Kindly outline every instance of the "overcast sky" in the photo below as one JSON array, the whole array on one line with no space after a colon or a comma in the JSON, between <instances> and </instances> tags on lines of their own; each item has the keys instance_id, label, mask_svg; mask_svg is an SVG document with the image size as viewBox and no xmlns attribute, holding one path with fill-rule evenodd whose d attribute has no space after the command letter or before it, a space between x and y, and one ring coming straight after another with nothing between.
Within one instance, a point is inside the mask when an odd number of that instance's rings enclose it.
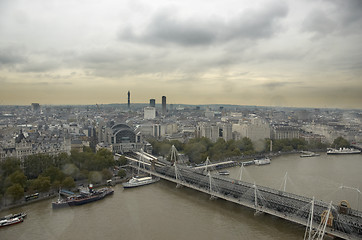
<instances>
[{"instance_id":1,"label":"overcast sky","mask_svg":"<svg viewBox=\"0 0 362 240\"><path fill-rule=\"evenodd\" d=\"M190 0L155 0L151 1L133 0L126 1L118 0L0 0L0 104L29 104L36 101L42 104L88 104L127 103L127 91L131 90L131 102L148 102L152 97L160 104L162 95L167 96L167 103L180 104L228 104L273 106L362 108L362 0L309 0L297 1L255 0L210 0L206 1Z\"/></svg>"}]
</instances>

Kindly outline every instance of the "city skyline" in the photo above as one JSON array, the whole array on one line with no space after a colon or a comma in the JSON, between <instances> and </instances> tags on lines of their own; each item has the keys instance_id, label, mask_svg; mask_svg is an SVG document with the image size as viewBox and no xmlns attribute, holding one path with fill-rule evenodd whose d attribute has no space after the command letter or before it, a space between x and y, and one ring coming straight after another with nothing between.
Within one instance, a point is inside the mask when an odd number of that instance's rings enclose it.
<instances>
[{"instance_id":1,"label":"city skyline","mask_svg":"<svg viewBox=\"0 0 362 240\"><path fill-rule=\"evenodd\" d=\"M360 47L362 40L362 2L358 0L336 1L290 1L264 0L252 2L248 1L209 1L206 6L203 1L105 1L45 1L5 0L0 2L0 105L29 105L35 102L41 105L80 105L127 103L127 91L131 92L131 103L147 103L151 97L161 104L161 96L167 96L167 104L190 104L194 105L217 104L295 107L340 108L362 108L362 58Z\"/></svg>"}]
</instances>

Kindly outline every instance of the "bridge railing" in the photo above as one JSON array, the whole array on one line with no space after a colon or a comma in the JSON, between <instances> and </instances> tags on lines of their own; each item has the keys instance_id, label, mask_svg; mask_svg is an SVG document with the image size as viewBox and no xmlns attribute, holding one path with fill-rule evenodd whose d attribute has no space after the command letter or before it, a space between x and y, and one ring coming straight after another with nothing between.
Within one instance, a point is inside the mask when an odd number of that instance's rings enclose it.
<instances>
[{"instance_id":1,"label":"bridge railing","mask_svg":"<svg viewBox=\"0 0 362 240\"><path fill-rule=\"evenodd\" d=\"M299 218L307 224L308 215L310 211L309 207L312 200L313 199L302 196L277 190L270 188L228 178L217 175L212 175L214 188L213 191L217 187L219 193L228 196L248 202L251 204L256 205L255 201L258 201L258 206L264 207L284 214L290 216ZM343 233L350 233L362 237L361 217L358 217L361 212L351 215L338 214L337 206L333 204L332 213L334 217L333 222L334 229ZM196 172L189 168L179 166L178 170L182 177L182 181L192 184L202 189L209 189L209 176ZM315 201L314 208L314 214L313 218L315 222L321 222L321 214L327 209L329 204L322 201ZM160 168L156 168L157 172L172 178L176 178L175 169L172 165ZM254 189L257 188L257 195L255 198Z\"/></svg>"},{"instance_id":2,"label":"bridge railing","mask_svg":"<svg viewBox=\"0 0 362 240\"><path fill-rule=\"evenodd\" d=\"M215 193L230 197L239 201L247 203L247 206L259 206L268 209L269 212L273 212L294 218L298 218L298 222L306 225L309 213L309 206L312 199L307 197L262 186L256 185L246 182L232 179L218 175L212 175L212 188L210 188L210 177L202 172L193 170L185 166L177 166L177 175L174 166L156 166L155 167L156 172L171 179L176 179L176 174L179 178L176 182L184 182L185 185L192 186L196 189L203 189L203 192L210 191L210 194ZM333 226L334 230L362 238L362 215L360 211L352 210L350 215L338 214L338 206L333 205L332 209L332 213L334 217L333 222ZM313 221L317 222L321 222L321 214L327 209L329 204L322 201L315 201L314 210ZM146 169L151 172L150 165L146 165Z\"/></svg>"}]
</instances>

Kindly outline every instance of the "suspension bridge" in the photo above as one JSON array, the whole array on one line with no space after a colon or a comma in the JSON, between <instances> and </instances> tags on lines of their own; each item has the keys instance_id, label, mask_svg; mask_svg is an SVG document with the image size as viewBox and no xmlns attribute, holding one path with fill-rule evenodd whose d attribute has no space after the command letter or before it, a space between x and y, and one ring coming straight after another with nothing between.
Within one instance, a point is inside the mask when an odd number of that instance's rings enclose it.
<instances>
[{"instance_id":1,"label":"suspension bridge","mask_svg":"<svg viewBox=\"0 0 362 240\"><path fill-rule=\"evenodd\" d=\"M286 192L282 190L278 190L254 184L217 175L205 170L201 171L177 163L176 154L171 153L171 161L174 164L167 164L157 161L157 158L149 154L142 152L138 152L131 156L126 156L127 159L135 163L132 167L140 169L144 172L174 183L179 187L184 186L210 195L211 199L219 198L246 207L253 209L258 213L265 213L302 225L306 226L306 230L304 239L323 239L324 234L350 240L362 239L362 212L350 208L349 204L345 201L338 205L333 204Z\"/></svg>"}]
</instances>

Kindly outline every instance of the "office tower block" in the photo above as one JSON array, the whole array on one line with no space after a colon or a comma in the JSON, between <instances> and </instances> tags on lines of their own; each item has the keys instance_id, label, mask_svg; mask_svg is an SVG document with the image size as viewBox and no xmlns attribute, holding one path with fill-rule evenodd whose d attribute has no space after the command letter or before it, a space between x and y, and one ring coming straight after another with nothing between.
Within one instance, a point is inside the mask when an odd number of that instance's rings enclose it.
<instances>
[{"instance_id":1,"label":"office tower block","mask_svg":"<svg viewBox=\"0 0 362 240\"><path fill-rule=\"evenodd\" d=\"M150 99L150 107L155 107L155 99Z\"/></svg>"},{"instance_id":2,"label":"office tower block","mask_svg":"<svg viewBox=\"0 0 362 240\"><path fill-rule=\"evenodd\" d=\"M130 110L130 91L128 91L128 110Z\"/></svg>"},{"instance_id":3,"label":"office tower block","mask_svg":"<svg viewBox=\"0 0 362 240\"><path fill-rule=\"evenodd\" d=\"M165 114L166 114L166 96L162 96L162 113Z\"/></svg>"}]
</instances>

